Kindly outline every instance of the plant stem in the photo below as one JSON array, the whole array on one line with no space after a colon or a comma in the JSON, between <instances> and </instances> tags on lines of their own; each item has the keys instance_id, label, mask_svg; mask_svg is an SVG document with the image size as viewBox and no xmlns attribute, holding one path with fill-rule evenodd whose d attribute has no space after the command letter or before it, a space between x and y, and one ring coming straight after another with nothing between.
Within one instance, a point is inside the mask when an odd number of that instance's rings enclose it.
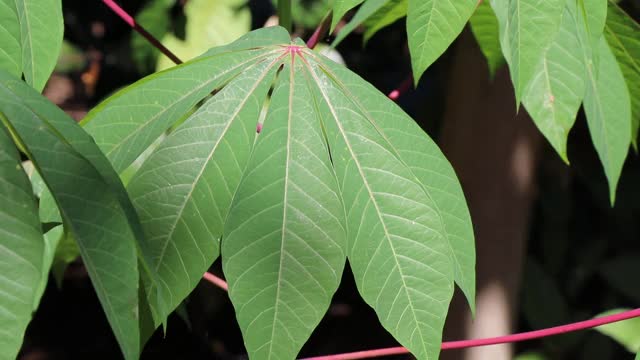
<instances>
[{"instance_id":1,"label":"plant stem","mask_svg":"<svg viewBox=\"0 0 640 360\"><path fill-rule=\"evenodd\" d=\"M329 11L325 16L309 39L306 44L308 48L313 49L317 44L321 38L326 36L330 26L332 17L332 11Z\"/></svg>"},{"instance_id":2,"label":"plant stem","mask_svg":"<svg viewBox=\"0 0 640 360\"><path fill-rule=\"evenodd\" d=\"M533 331L503 336L489 338L443 342L441 348L443 350L467 348L507 343L511 343L540 338L596 327L633 318L640 317L640 308L616 314L554 327ZM404 354L410 352L405 348L399 347L388 348L371 350L307 358L302 360L349 360L364 359L392 355Z\"/></svg>"},{"instance_id":3,"label":"plant stem","mask_svg":"<svg viewBox=\"0 0 640 360\"><path fill-rule=\"evenodd\" d=\"M279 24L283 27L291 34L292 28L292 7L291 0L278 0L277 13L279 20Z\"/></svg>"}]
</instances>

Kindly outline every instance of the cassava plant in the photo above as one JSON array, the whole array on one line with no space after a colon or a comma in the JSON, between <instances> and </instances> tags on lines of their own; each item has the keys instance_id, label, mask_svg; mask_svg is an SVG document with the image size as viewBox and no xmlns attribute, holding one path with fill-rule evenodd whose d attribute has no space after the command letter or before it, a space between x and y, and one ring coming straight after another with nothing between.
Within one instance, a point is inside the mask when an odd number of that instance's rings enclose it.
<instances>
[{"instance_id":1,"label":"cassava plant","mask_svg":"<svg viewBox=\"0 0 640 360\"><path fill-rule=\"evenodd\" d=\"M609 183L611 204L615 200L617 181L630 146L636 146L640 115L640 43L638 25L613 2L580 0L495 0L489 1L383 0L335 0L309 44L292 37L292 1L278 0L279 26L255 30L226 45L212 48L191 60L148 76L108 97L78 124L40 94L53 68L62 41L63 25L60 0L0 0L0 200L0 324L0 358L15 358L33 311L37 308L51 268L61 254L55 250L63 245L77 247L125 359L137 359L146 341L191 292L219 256L249 358L256 359L294 359L328 309L348 260L362 298L374 309L382 325L403 347L377 355L410 352L419 359L436 359L441 349L487 344L543 336L640 316L640 310L520 337L442 344L442 331L455 284L463 291L472 312L475 308L475 256L473 230L464 195L454 170L435 143L400 107L359 76L312 49L325 28L332 31L347 12L361 5L336 36L335 45L362 24L367 38L397 19L407 16L407 32L415 84L469 22L493 73L502 63L508 64L518 107L523 106L562 159L567 163L566 140L580 107L584 107L592 139ZM147 39L158 42L111 0L102 0ZM36 169L28 177L24 170L30 166Z\"/></svg>"}]
</instances>

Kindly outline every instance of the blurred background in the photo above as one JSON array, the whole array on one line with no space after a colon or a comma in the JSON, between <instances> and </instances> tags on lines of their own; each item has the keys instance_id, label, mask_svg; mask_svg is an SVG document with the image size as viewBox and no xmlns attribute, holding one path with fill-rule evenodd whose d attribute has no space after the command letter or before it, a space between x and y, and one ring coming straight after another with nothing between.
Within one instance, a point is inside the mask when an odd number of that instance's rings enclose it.
<instances>
[{"instance_id":1,"label":"blurred background","mask_svg":"<svg viewBox=\"0 0 640 360\"><path fill-rule=\"evenodd\" d=\"M478 311L474 320L459 293L452 303L444 340L488 337L543 328L589 318L609 310L640 306L640 156L631 150L621 176L615 207L609 205L606 179L589 137L584 115L581 111L569 138L568 151L570 167L563 162L538 131L522 106L518 113L506 66L492 76L471 31L467 29L426 73L418 87L403 94L397 102L438 142L457 172L469 203L477 244ZM56 70L45 90L46 96L78 120L100 101L122 87L173 64L99 1L64 0L65 40ZM68 264L58 264L35 317L28 329L19 359L119 359L121 354L81 262L70 256ZM121 0L120 5L182 60L187 60L214 46L224 45L252 29L276 23L272 0ZM144 349L142 359L246 359L233 308L224 291L203 281L170 319L166 335L159 329ZM348 266L332 306L301 353L301 357L395 346L399 346L378 323L374 311L360 299ZM411 71L404 20L399 20L364 41L365 28L356 29L331 54L386 94L406 81ZM442 353L445 359L535 360L558 359L633 359L629 341L626 347L597 331L589 330L537 341ZM295 35L307 39L328 11L328 0L294 0ZM626 0L619 3L636 21L640 14L640 1ZM625 332L627 337L640 333L640 322L632 323ZM221 276L220 264L216 261L211 271ZM395 359L412 358L408 354Z\"/></svg>"}]
</instances>

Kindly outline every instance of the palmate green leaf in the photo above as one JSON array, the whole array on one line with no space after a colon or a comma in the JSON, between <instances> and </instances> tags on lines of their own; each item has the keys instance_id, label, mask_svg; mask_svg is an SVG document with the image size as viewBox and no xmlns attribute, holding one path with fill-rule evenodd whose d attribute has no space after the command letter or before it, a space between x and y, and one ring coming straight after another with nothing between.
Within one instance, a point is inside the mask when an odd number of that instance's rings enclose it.
<instances>
[{"instance_id":1,"label":"palmate green leaf","mask_svg":"<svg viewBox=\"0 0 640 360\"><path fill-rule=\"evenodd\" d=\"M528 112L541 132L548 140L564 161L568 163L566 151L567 137L574 123L585 93L585 61L582 55L582 47L576 33L576 22L569 8L565 8L560 29L548 49L544 51L543 56L523 96L523 102Z\"/></svg>"},{"instance_id":2,"label":"palmate green leaf","mask_svg":"<svg viewBox=\"0 0 640 360\"><path fill-rule=\"evenodd\" d=\"M0 71L0 111L6 119L14 135L20 141L53 195L60 210L65 226L78 242L83 261L92 280L94 287L126 359L138 358L139 352L138 309L138 271L136 251L136 240L141 243L139 226L126 199L126 193L115 173L90 137L67 115L17 78Z\"/></svg>"},{"instance_id":3,"label":"palmate green leaf","mask_svg":"<svg viewBox=\"0 0 640 360\"><path fill-rule=\"evenodd\" d=\"M258 117L276 71L273 60L265 60L244 71L246 75L226 86L219 94L212 98L164 140L139 170L128 185L128 190L138 212L150 246L151 265L167 295L167 313L159 314L163 320L194 289L202 275L219 255L219 242L230 204L247 163L253 142Z\"/></svg>"},{"instance_id":4,"label":"palmate green leaf","mask_svg":"<svg viewBox=\"0 0 640 360\"><path fill-rule=\"evenodd\" d=\"M15 359L21 346L26 328L31 319L34 306L39 298L37 289L42 277L42 264L44 249L44 244L35 198L32 192L30 183L20 164L20 157L10 136L2 122L7 121L0 112L0 205L0 265L0 321L3 325L0 329L0 359Z\"/></svg>"},{"instance_id":5,"label":"palmate green leaf","mask_svg":"<svg viewBox=\"0 0 640 360\"><path fill-rule=\"evenodd\" d=\"M293 359L323 315L338 284L347 252L351 260L358 286L366 301L374 307L386 329L420 358L437 358L443 325L455 281L462 287L473 308L475 255L468 211L454 171L436 146L402 110L356 75L301 45L292 45L284 28L276 27L257 30L222 49L215 49L180 67L180 74L225 63L244 63L243 68L219 83L221 88L156 148L131 181L128 188L150 239L149 256L160 286L178 291L164 293L168 312L184 298L216 256L218 238L222 237L222 261L232 300L250 357ZM154 75L124 91L132 98L145 99L146 104L163 104L165 94L146 85L154 81L167 83L177 74L171 70ZM191 81L196 85L217 74L206 73ZM105 101L106 108L118 110L117 99ZM146 114L139 124L152 121L153 114ZM127 134L122 132L111 140L118 143ZM195 103L209 94L204 93L190 100ZM127 159L138 156L138 147ZM181 118L175 112L170 119Z\"/></svg>"},{"instance_id":6,"label":"palmate green leaf","mask_svg":"<svg viewBox=\"0 0 640 360\"><path fill-rule=\"evenodd\" d=\"M501 45L504 57L509 65L511 77L515 92L516 102L518 106L529 83L535 75L537 67L544 56L544 52L549 46L557 34L561 21L564 7L566 0L549 0L545 1L531 0L492 0L491 4L496 15L500 26Z\"/></svg>"},{"instance_id":7,"label":"palmate green leaf","mask_svg":"<svg viewBox=\"0 0 640 360\"><path fill-rule=\"evenodd\" d=\"M626 348L629 352L634 353L640 351L640 318L633 318L626 320L597 327L594 329L603 334L608 336ZM598 317L607 316L631 310L632 309L613 309L595 316Z\"/></svg>"},{"instance_id":8,"label":"palmate green leaf","mask_svg":"<svg viewBox=\"0 0 640 360\"><path fill-rule=\"evenodd\" d=\"M333 0L333 6L332 11L333 15L330 29L330 33L334 31L336 26L347 12L363 2L364 0ZM367 1L371 1L373 0L365 0Z\"/></svg>"},{"instance_id":9,"label":"palmate green leaf","mask_svg":"<svg viewBox=\"0 0 640 360\"><path fill-rule=\"evenodd\" d=\"M4 69L13 75L19 77L22 73L22 58L21 47L20 26L15 5L15 0L0 0L0 69Z\"/></svg>"},{"instance_id":10,"label":"palmate green leaf","mask_svg":"<svg viewBox=\"0 0 640 360\"><path fill-rule=\"evenodd\" d=\"M625 79L631 97L632 123L632 128L631 132L633 144L637 151L638 146L637 142L638 132L640 125L640 34L640 26L628 15L614 3L609 2L605 31L604 33L608 43L617 60Z\"/></svg>"},{"instance_id":11,"label":"palmate green leaf","mask_svg":"<svg viewBox=\"0 0 640 360\"><path fill-rule=\"evenodd\" d=\"M243 178L227 221L222 250L224 270L230 285L230 296L234 304L250 357L261 359L293 359L322 318L339 283L346 258L344 213L335 176L320 126L318 110L310 100L312 96L301 57L290 56L282 71L266 116L263 129L253 150L249 167Z\"/></svg>"},{"instance_id":12,"label":"palmate green leaf","mask_svg":"<svg viewBox=\"0 0 640 360\"><path fill-rule=\"evenodd\" d=\"M473 34L483 54L487 60L490 76L493 77L495 72L506 62L501 52L500 43L499 27L498 20L488 1L482 1L477 8L469 20Z\"/></svg>"},{"instance_id":13,"label":"palmate green leaf","mask_svg":"<svg viewBox=\"0 0 640 360\"><path fill-rule=\"evenodd\" d=\"M601 37L599 48L597 49L598 57L597 65L587 64L587 89L584 101L584 108L591 137L605 172L609 184L610 200L613 206L618 180L627 155L631 138L631 113L629 93L619 66L604 37Z\"/></svg>"},{"instance_id":14,"label":"palmate green leaf","mask_svg":"<svg viewBox=\"0 0 640 360\"><path fill-rule=\"evenodd\" d=\"M407 16L407 30L414 80L416 84L424 72L449 46L461 32L477 6L478 0L409 0Z\"/></svg>"}]
</instances>

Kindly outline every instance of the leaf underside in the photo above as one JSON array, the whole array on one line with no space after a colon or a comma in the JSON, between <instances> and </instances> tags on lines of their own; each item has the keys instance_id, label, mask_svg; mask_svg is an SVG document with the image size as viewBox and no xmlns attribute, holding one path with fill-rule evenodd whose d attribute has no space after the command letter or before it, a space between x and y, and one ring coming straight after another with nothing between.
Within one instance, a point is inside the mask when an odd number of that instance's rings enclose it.
<instances>
[{"instance_id":1,"label":"leaf underside","mask_svg":"<svg viewBox=\"0 0 640 360\"><path fill-rule=\"evenodd\" d=\"M291 44L286 30L278 27L256 30L226 47L213 49L195 60L149 77L106 100L87 120L86 127L119 171L129 166L144 149L214 89L218 91L160 143L127 185L147 237L147 254L166 307L155 313L156 326L187 296L221 250L223 267L249 356L257 358L293 359L325 313L340 280L346 257L351 262L360 292L378 314L384 327L421 359L437 358L443 325L455 281L466 294L473 308L475 295L473 234L466 204L454 171L435 144L403 111L358 76L298 43ZM131 117L127 106L141 106L141 116Z\"/></svg>"}]
</instances>

